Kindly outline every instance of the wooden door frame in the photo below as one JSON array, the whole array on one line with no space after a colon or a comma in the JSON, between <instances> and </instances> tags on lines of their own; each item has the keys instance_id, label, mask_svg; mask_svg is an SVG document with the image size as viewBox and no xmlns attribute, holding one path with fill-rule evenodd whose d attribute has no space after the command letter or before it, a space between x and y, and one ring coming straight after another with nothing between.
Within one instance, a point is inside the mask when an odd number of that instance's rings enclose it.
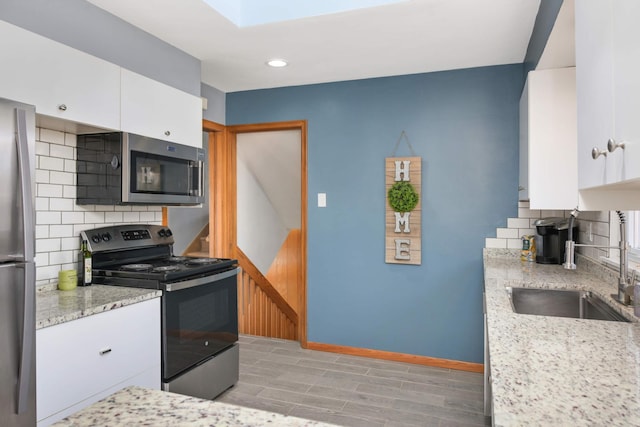
<instances>
[{"instance_id":1,"label":"wooden door frame","mask_svg":"<svg viewBox=\"0 0 640 427\"><path fill-rule=\"evenodd\" d=\"M236 164L237 146L237 134L289 130L300 130L301 158L301 219L301 271L298 307L300 308L299 317L298 336L302 347L307 348L307 189L307 122L303 120L255 124L226 126L203 119L203 131L209 133L208 145L209 149L209 207L210 229L211 238L209 244L211 253L226 257L236 257L237 237L237 168Z\"/></svg>"}]
</instances>

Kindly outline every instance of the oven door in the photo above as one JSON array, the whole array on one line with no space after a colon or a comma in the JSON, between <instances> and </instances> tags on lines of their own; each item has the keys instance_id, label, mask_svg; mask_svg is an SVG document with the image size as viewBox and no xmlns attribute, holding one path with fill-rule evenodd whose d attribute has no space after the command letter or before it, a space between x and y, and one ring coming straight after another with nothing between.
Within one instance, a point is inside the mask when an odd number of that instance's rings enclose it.
<instances>
[{"instance_id":1,"label":"oven door","mask_svg":"<svg viewBox=\"0 0 640 427\"><path fill-rule=\"evenodd\" d=\"M122 202L135 203L197 204L203 202L204 162L204 152L200 149L132 134L125 133L122 138L123 152L122 167L123 171L122 182Z\"/></svg>"},{"instance_id":2,"label":"oven door","mask_svg":"<svg viewBox=\"0 0 640 427\"><path fill-rule=\"evenodd\" d=\"M173 378L206 360L230 346L238 340L237 289L237 278L238 268L213 275L165 285L162 307L163 335L162 339L163 353L163 379L166 383Z\"/></svg>"}]
</instances>

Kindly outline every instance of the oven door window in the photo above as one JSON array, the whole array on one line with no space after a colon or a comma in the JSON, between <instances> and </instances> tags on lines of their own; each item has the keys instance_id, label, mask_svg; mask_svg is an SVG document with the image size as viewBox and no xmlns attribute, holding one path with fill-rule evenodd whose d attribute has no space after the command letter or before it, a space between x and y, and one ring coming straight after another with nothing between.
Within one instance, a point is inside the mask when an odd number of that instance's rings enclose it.
<instances>
[{"instance_id":1,"label":"oven door window","mask_svg":"<svg viewBox=\"0 0 640 427\"><path fill-rule=\"evenodd\" d=\"M230 277L207 284L177 291L165 292L163 299L164 324L163 349L164 354L163 363L163 377L166 381L187 370L228 347L238 340L237 291L237 276Z\"/></svg>"},{"instance_id":2,"label":"oven door window","mask_svg":"<svg viewBox=\"0 0 640 427\"><path fill-rule=\"evenodd\" d=\"M132 168L130 176L130 192L135 193L168 194L175 195L191 195L197 192L198 181L197 172L197 168L193 167L193 162L187 160L168 157L136 151L131 151L131 160Z\"/></svg>"}]
</instances>

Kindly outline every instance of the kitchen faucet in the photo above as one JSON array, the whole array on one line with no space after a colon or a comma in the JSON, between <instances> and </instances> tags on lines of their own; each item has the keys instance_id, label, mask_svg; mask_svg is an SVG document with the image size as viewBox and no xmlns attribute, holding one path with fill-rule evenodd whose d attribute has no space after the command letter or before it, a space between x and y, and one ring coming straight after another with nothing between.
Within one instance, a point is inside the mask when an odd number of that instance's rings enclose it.
<instances>
[{"instance_id":1,"label":"kitchen faucet","mask_svg":"<svg viewBox=\"0 0 640 427\"><path fill-rule=\"evenodd\" d=\"M610 249L618 249L620 252L620 264L617 295L613 295L618 302L624 305L630 305L634 286L634 277L629 278L628 273L628 244L626 238L626 222L624 213L620 211L616 211L620 221L620 237L619 246L607 246L583 244L578 244L573 241L573 228L575 219L579 213L577 208L571 211L569 222L568 238L565 244L565 261L563 265L564 269L576 270L575 257L575 247L588 247Z\"/></svg>"}]
</instances>

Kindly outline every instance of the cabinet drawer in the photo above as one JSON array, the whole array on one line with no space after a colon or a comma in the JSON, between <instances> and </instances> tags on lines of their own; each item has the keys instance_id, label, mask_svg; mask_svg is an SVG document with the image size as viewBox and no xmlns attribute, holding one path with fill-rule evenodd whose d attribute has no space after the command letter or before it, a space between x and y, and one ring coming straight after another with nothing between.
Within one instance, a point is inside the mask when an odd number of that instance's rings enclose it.
<instances>
[{"instance_id":1,"label":"cabinet drawer","mask_svg":"<svg viewBox=\"0 0 640 427\"><path fill-rule=\"evenodd\" d=\"M158 381L160 376L160 309L158 298L113 310L37 331L37 418L41 420L100 393L112 386L123 382L154 366L158 367Z\"/></svg>"}]
</instances>

